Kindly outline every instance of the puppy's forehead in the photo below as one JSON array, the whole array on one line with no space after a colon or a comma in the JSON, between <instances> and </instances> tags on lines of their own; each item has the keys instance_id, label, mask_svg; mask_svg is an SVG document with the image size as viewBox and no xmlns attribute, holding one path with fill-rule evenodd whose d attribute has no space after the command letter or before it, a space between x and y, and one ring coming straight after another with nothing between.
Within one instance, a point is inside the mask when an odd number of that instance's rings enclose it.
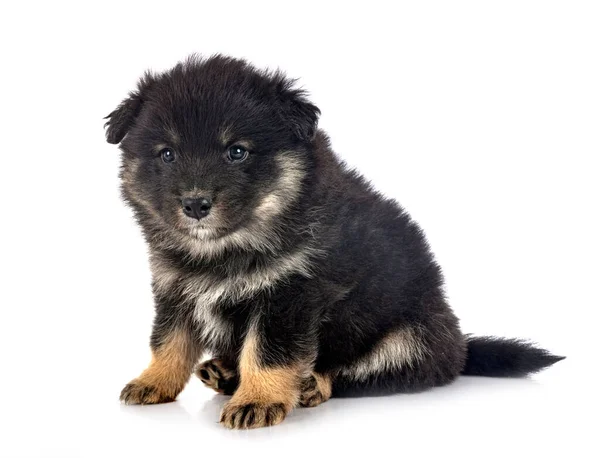
<instances>
[{"instance_id":1,"label":"puppy's forehead","mask_svg":"<svg viewBox=\"0 0 600 458\"><path fill-rule=\"evenodd\" d=\"M183 109L175 107L172 111L161 116L162 120L159 124L164 141L174 146L186 147L207 146L226 146L236 143L248 148L255 146L257 140L268 132L275 123L267 116L254 115L242 109L232 106L229 113L224 113L222 109L213 109L211 105L203 105L203 100L197 100L198 106L191 109Z\"/></svg>"},{"instance_id":2,"label":"puppy's forehead","mask_svg":"<svg viewBox=\"0 0 600 458\"><path fill-rule=\"evenodd\" d=\"M215 145L225 145L234 140L236 130L226 112L219 105L201 97L195 97L175 103L167 104L157 107L156 118L156 126L161 132L161 138L173 146L188 147Z\"/></svg>"},{"instance_id":3,"label":"puppy's forehead","mask_svg":"<svg viewBox=\"0 0 600 458\"><path fill-rule=\"evenodd\" d=\"M196 69L186 74L167 75L155 88L153 105L157 123L161 128L165 141L173 142L174 146L184 146L190 148L212 146L222 146L250 138L258 132L263 135L274 129L277 123L274 107L268 101L272 99L267 96L265 81L254 79L250 80L242 75L215 74Z\"/></svg>"}]
</instances>

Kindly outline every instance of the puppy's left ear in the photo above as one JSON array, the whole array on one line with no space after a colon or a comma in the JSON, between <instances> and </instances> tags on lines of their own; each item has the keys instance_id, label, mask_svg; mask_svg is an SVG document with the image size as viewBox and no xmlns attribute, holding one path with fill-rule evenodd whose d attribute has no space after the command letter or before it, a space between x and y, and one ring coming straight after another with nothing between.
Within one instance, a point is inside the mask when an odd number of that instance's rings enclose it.
<instances>
[{"instance_id":1,"label":"puppy's left ear","mask_svg":"<svg viewBox=\"0 0 600 458\"><path fill-rule=\"evenodd\" d=\"M291 128L294 134L300 141L309 142L314 138L317 128L318 119L321 112L317 106L308 101L306 91L294 88L294 80L281 79L278 85L278 94L281 105L281 115L285 124Z\"/></svg>"},{"instance_id":2,"label":"puppy's left ear","mask_svg":"<svg viewBox=\"0 0 600 458\"><path fill-rule=\"evenodd\" d=\"M103 119L109 119L105 124L107 142L113 144L118 144L123 139L133 123L138 114L143 103L138 93L131 93L129 97L121 102L119 106L107 116Z\"/></svg>"},{"instance_id":3,"label":"puppy's left ear","mask_svg":"<svg viewBox=\"0 0 600 458\"><path fill-rule=\"evenodd\" d=\"M152 76L148 74L138 82L138 90L130 93L128 98L124 99L117 108L104 118L109 120L105 123L107 143L116 144L120 143L132 126L140 111L144 102L144 96L152 82Z\"/></svg>"}]
</instances>

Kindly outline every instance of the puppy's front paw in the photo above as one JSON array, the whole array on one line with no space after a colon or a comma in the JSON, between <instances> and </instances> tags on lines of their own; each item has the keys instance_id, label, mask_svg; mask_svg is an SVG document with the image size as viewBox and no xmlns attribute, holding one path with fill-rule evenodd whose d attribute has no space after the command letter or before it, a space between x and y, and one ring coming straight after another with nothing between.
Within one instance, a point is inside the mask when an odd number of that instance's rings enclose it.
<instances>
[{"instance_id":1,"label":"puppy's front paw","mask_svg":"<svg viewBox=\"0 0 600 458\"><path fill-rule=\"evenodd\" d=\"M226 403L221 414L220 422L226 427L232 429L249 429L276 425L282 422L288 413L283 403L262 404L258 403L238 404Z\"/></svg>"},{"instance_id":2,"label":"puppy's front paw","mask_svg":"<svg viewBox=\"0 0 600 458\"><path fill-rule=\"evenodd\" d=\"M120 400L124 403L129 405L142 404L140 405L149 404L154 404L171 402L175 400L174 396L163 393L158 387L146 384L139 380L135 379L124 387L120 395Z\"/></svg>"}]
</instances>

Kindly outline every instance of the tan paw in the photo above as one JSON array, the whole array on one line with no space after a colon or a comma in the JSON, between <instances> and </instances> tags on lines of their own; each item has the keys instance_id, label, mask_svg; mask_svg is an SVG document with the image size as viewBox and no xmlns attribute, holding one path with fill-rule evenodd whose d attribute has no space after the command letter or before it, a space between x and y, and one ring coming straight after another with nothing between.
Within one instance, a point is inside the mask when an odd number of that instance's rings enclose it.
<instances>
[{"instance_id":1,"label":"tan paw","mask_svg":"<svg viewBox=\"0 0 600 458\"><path fill-rule=\"evenodd\" d=\"M238 387L238 377L235 371L225 366L221 360L217 359L212 359L199 364L195 370L195 373L200 380L208 387L213 389L219 393L228 395L232 395Z\"/></svg>"},{"instance_id":2,"label":"tan paw","mask_svg":"<svg viewBox=\"0 0 600 458\"><path fill-rule=\"evenodd\" d=\"M163 392L157 387L143 383L136 378L124 387L120 395L120 400L124 403L129 405L142 404L140 405L151 404L165 403L174 401L176 396L170 395Z\"/></svg>"},{"instance_id":3,"label":"tan paw","mask_svg":"<svg viewBox=\"0 0 600 458\"><path fill-rule=\"evenodd\" d=\"M287 410L283 403L264 404L256 403L243 404L241 405L229 403L225 405L221 414L220 422L226 427L232 429L248 429L272 426L281 423L285 418L287 414Z\"/></svg>"},{"instance_id":4,"label":"tan paw","mask_svg":"<svg viewBox=\"0 0 600 458\"><path fill-rule=\"evenodd\" d=\"M300 394L299 405L303 407L315 407L328 400L331 396L331 383L329 379L319 374L313 374L304 380L301 385L301 392Z\"/></svg>"}]
</instances>

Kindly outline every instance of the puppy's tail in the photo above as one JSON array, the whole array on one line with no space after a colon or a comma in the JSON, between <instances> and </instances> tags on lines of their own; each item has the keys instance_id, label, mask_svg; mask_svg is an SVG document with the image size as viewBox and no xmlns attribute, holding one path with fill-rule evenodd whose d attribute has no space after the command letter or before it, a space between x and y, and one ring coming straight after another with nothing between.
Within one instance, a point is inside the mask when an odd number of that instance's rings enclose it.
<instances>
[{"instance_id":1,"label":"puppy's tail","mask_svg":"<svg viewBox=\"0 0 600 458\"><path fill-rule=\"evenodd\" d=\"M467 359L465 367L461 373L465 375L471 375L497 377L520 377L537 372L565 358L561 356L556 356L543 349L538 348L525 341L517 339L506 339L494 337L475 337L467 335Z\"/></svg>"}]
</instances>

